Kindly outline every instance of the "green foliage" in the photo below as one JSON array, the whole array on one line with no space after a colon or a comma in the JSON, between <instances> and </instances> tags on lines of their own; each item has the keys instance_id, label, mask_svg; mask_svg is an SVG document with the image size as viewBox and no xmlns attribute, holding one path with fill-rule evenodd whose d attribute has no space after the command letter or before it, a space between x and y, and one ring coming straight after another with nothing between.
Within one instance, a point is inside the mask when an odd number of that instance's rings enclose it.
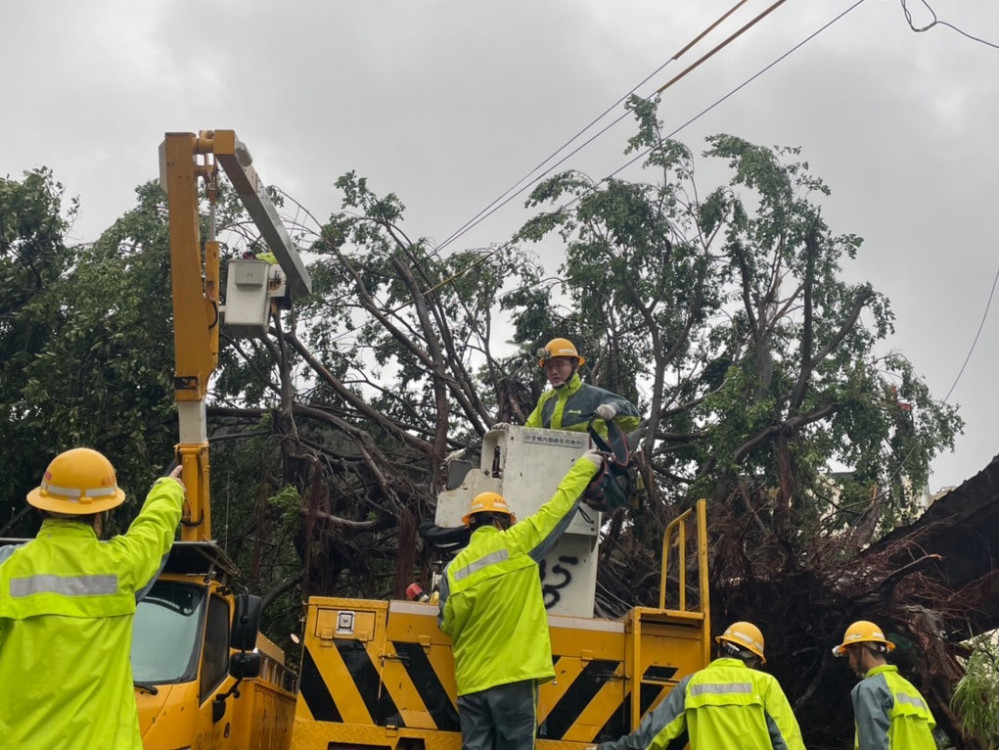
<instances>
[{"instance_id":1,"label":"green foliage","mask_svg":"<svg viewBox=\"0 0 999 750\"><path fill-rule=\"evenodd\" d=\"M310 266L316 292L299 310L311 349L359 396L369 400L370 406L425 439L438 434L441 398L473 429L482 432L485 415L498 401L488 382L498 376L489 351L493 348L494 310L511 305L518 294L531 295L541 273L532 259L510 246L436 253L425 240L410 240L400 227L404 208L394 195L379 197L370 190L366 180L351 172L338 179L337 186L344 194L344 210L330 217L310 250L319 259ZM474 372L484 363L487 388L475 390ZM331 335L330 317L342 327L340 335Z\"/></svg>"},{"instance_id":2,"label":"green foliage","mask_svg":"<svg viewBox=\"0 0 999 750\"><path fill-rule=\"evenodd\" d=\"M956 686L951 703L952 708L961 720L965 732L981 741L988 750L999 748L999 646L992 634L974 639L972 653L967 663L965 674Z\"/></svg>"},{"instance_id":3,"label":"green foliage","mask_svg":"<svg viewBox=\"0 0 999 750\"><path fill-rule=\"evenodd\" d=\"M46 169L27 174L22 182L0 181L0 215L3 280L12 286L3 292L5 325L0 330L0 346L5 350L0 371L0 404L6 413L0 423L8 454L0 473L3 523L21 509L25 492L37 483L48 461L60 451L82 444L104 452L116 466L119 482L129 495L125 505L116 513L112 531L121 529L138 510L151 483L170 463L176 438L176 420L173 402L173 337L171 315L168 230L165 220L165 198L157 182L137 188L137 204L91 245L68 246L63 239L77 208L75 200L64 214L61 187ZM30 534L34 517L30 517L7 533Z\"/></svg>"},{"instance_id":4,"label":"green foliage","mask_svg":"<svg viewBox=\"0 0 999 750\"><path fill-rule=\"evenodd\" d=\"M29 406L23 422L45 446L88 445L106 453L116 465L123 484L129 489L133 512L141 505L146 489L170 462L175 438L172 377L173 353L170 311L168 245L159 212L163 199L159 186L149 185L139 189L139 205L115 223L94 245L76 248L75 269L47 293L58 295L60 318L47 347L24 369L23 399Z\"/></svg>"},{"instance_id":5,"label":"green foliage","mask_svg":"<svg viewBox=\"0 0 999 750\"><path fill-rule=\"evenodd\" d=\"M0 179L0 410L0 437L5 447L5 459L0 468L0 528L23 506L25 492L38 482L50 456L35 447L43 444L23 421L30 416L33 405L25 400L23 391L26 371L45 348L59 325L61 314L58 297L51 294L51 289L59 284L74 262L73 252L64 245L63 236L76 214L76 200L63 209L63 188L46 168L25 173L23 180Z\"/></svg>"},{"instance_id":6,"label":"green foliage","mask_svg":"<svg viewBox=\"0 0 999 750\"><path fill-rule=\"evenodd\" d=\"M724 161L732 178L703 197L694 182L694 158L685 146L662 138L654 103L633 99L629 104L638 121L638 133L629 140L628 151L642 151L647 170L660 176L652 183L607 180L597 183L568 171L537 186L529 203L544 210L516 236L536 242L555 232L566 242L566 259L560 270L562 289L572 303L572 328L556 329L582 344L598 384L630 396L638 385L651 421L650 432L666 436L646 444L645 458L664 479L656 499L660 519L699 496L726 498L736 489L750 493L777 525L810 530L798 540L844 528L859 519L876 492L884 528L912 517L914 494L926 484L930 459L950 446L962 423L953 408L935 402L904 357L878 353L894 322L887 300L867 284L849 284L841 278L841 261L855 257L862 240L853 234L833 234L822 218L819 200L829 194L828 186L810 173L797 148L765 148L731 135L710 136L704 158ZM516 341L525 345L542 337L554 317L541 299L520 295L527 305L515 313ZM825 474L838 465L850 471L838 474L839 499L833 499Z\"/></svg>"},{"instance_id":7,"label":"green foliage","mask_svg":"<svg viewBox=\"0 0 999 750\"><path fill-rule=\"evenodd\" d=\"M286 486L281 488L273 495L268 498L267 503L279 513L283 523L297 526L303 502L301 494L297 488L292 486Z\"/></svg>"}]
</instances>

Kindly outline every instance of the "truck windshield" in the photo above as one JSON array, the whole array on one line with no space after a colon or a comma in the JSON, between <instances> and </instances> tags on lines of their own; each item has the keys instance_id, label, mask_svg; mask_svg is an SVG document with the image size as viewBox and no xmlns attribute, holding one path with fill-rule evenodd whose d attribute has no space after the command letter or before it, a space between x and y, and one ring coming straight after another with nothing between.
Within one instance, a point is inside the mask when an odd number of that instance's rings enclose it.
<instances>
[{"instance_id":1,"label":"truck windshield","mask_svg":"<svg viewBox=\"0 0 999 750\"><path fill-rule=\"evenodd\" d=\"M184 682L195 679L196 675L205 597L205 591L201 587L173 581L157 581L145 598L138 603L134 619L131 661L134 682L157 684Z\"/></svg>"}]
</instances>

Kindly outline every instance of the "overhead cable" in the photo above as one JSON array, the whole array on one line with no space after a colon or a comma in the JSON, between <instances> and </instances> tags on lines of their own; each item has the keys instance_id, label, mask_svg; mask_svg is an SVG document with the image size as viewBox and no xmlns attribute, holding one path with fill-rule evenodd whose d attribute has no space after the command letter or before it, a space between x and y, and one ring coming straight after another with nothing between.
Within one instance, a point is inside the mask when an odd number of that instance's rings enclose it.
<instances>
[{"instance_id":1,"label":"overhead cable","mask_svg":"<svg viewBox=\"0 0 999 750\"><path fill-rule=\"evenodd\" d=\"M672 131L666 137L667 141L711 111L782 61L861 5L866 0L858 0L855 3L790 49L765 66L760 70ZM600 182L604 182L612 178L650 153L655 147L649 147L603 178ZM582 195L576 197L559 207L560 212L579 201L583 197L596 189L595 185Z\"/></svg>"},{"instance_id":2,"label":"overhead cable","mask_svg":"<svg viewBox=\"0 0 999 750\"><path fill-rule=\"evenodd\" d=\"M735 32L672 79L655 91L656 94L660 94L699 66L750 28L775 10L787 0L778 0L768 8Z\"/></svg>"},{"instance_id":3,"label":"overhead cable","mask_svg":"<svg viewBox=\"0 0 999 750\"><path fill-rule=\"evenodd\" d=\"M675 62L749 0L740 0L693 38L664 63L658 67L536 166L524 175L521 179L463 224L434 249L433 254L439 253L461 236L525 191L529 185L533 185L628 116L626 111L609 124L550 166L543 173L532 178L539 171L626 100L630 96L672 63ZM778 5L787 0L780 0Z\"/></svg>"},{"instance_id":4,"label":"overhead cable","mask_svg":"<svg viewBox=\"0 0 999 750\"><path fill-rule=\"evenodd\" d=\"M929 12L932 18L930 23L920 27L914 25L912 15L906 4L906 0L901 0L901 4L905 18L908 24L913 31L919 33L927 31L936 26L943 26L949 28L954 31L971 40L999 50L999 45L969 34L956 26L948 22L939 20L936 13L926 0L920 0L922 4Z\"/></svg>"},{"instance_id":5,"label":"overhead cable","mask_svg":"<svg viewBox=\"0 0 999 750\"><path fill-rule=\"evenodd\" d=\"M999 281L999 269L997 269L983 314L977 330L969 350L955 379L942 402L946 404L949 400L964 373L967 366L976 348L987 319L989 312Z\"/></svg>"}]
</instances>

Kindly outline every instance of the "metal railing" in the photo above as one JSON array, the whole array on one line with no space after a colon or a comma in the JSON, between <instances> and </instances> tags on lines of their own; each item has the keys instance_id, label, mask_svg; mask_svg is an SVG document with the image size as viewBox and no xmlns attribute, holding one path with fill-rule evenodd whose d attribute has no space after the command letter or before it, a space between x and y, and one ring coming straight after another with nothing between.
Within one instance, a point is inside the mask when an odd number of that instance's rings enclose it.
<instances>
[{"instance_id":1,"label":"metal railing","mask_svg":"<svg viewBox=\"0 0 999 750\"><path fill-rule=\"evenodd\" d=\"M659 609L667 609L668 578L671 542L675 536L678 552L678 611L701 612L707 620L709 616L708 597L708 557L706 511L707 500L701 499L690 509L681 514L668 525L663 536ZM687 610L687 525L693 519L696 523L697 568L699 585L698 608Z\"/></svg>"}]
</instances>

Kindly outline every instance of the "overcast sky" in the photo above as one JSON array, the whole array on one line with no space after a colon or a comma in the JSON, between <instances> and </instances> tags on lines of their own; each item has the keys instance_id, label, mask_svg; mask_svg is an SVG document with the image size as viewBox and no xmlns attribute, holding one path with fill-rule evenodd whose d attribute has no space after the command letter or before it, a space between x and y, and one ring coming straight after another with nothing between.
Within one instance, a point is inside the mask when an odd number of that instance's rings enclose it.
<instances>
[{"instance_id":1,"label":"overcast sky","mask_svg":"<svg viewBox=\"0 0 999 750\"><path fill-rule=\"evenodd\" d=\"M323 219L340 205L333 181L354 169L378 192L395 192L407 206L406 233L442 242L731 8L737 0L283 0L87 0L23 0L0 5L1 102L0 175L18 179L24 170L47 165L83 207L72 239L88 242L134 204L134 188L157 175L157 148L165 132L233 128L250 149L262 179L283 189ZM890 299L898 319L890 347L909 356L938 399L947 396L972 348L999 266L996 227L999 210L999 1L985 0L907 0L913 26L926 27L936 17L982 42L940 24L920 34L911 29L900 0L789 0L749 31L665 93L660 114L668 131L678 128L848 9L854 10L675 136L700 153L706 135L725 131L759 144L800 146L803 157L834 192L822 209L832 231L866 238L858 260L845 270L851 280L868 280ZM955 452L936 459L930 489L959 484L982 469L999 450L997 299L967 366L950 396L968 424ZM563 164L602 178L622 165L624 140L633 132L627 119ZM773 2L749 0L714 34L654 77L637 92L648 95ZM456 241L456 248L503 242L526 216L519 197Z\"/></svg>"}]
</instances>

